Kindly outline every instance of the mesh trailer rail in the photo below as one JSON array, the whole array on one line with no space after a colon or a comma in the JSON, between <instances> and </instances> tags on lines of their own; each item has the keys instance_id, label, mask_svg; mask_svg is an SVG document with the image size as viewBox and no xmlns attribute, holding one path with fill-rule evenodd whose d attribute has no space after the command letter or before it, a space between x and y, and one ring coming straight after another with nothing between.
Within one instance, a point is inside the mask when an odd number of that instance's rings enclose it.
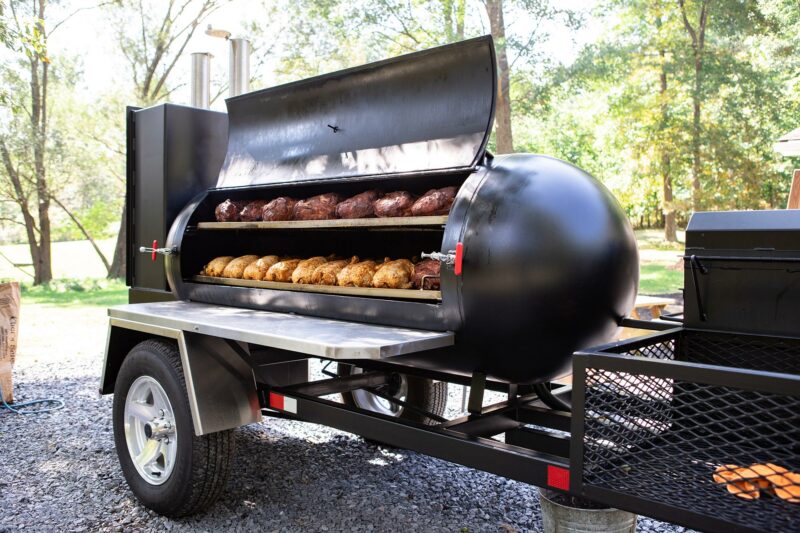
<instances>
[{"instance_id":1,"label":"mesh trailer rail","mask_svg":"<svg viewBox=\"0 0 800 533\"><path fill-rule=\"evenodd\" d=\"M684 316L679 328L591 349L573 356L571 487L588 498L706 531L798 531L800 527L800 249L800 212L790 211L696 213L687 229L684 283Z\"/></svg>"}]
</instances>

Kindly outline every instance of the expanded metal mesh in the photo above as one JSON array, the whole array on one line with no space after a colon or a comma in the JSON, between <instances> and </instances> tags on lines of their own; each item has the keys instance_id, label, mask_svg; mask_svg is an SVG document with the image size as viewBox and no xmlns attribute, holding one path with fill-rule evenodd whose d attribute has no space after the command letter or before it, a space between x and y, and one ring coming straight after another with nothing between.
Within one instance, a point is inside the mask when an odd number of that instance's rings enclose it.
<instances>
[{"instance_id":1,"label":"expanded metal mesh","mask_svg":"<svg viewBox=\"0 0 800 533\"><path fill-rule=\"evenodd\" d=\"M769 531L797 531L800 526L800 389L792 396L665 378L630 372L609 371L598 366L587 368L585 386L583 481L585 485L598 487L731 522ZM626 354L662 359L671 359L786 372L797 367L800 356L800 344L795 341L682 331L668 339L634 349L614 348Z\"/></svg>"}]
</instances>

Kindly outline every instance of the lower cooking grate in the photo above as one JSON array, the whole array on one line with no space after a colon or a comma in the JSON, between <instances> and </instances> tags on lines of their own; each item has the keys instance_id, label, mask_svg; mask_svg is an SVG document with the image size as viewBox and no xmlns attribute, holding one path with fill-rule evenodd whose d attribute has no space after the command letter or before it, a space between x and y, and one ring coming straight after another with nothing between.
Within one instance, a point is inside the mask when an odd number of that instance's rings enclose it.
<instances>
[{"instance_id":1,"label":"lower cooking grate","mask_svg":"<svg viewBox=\"0 0 800 533\"><path fill-rule=\"evenodd\" d=\"M575 386L581 386L575 416L580 426L575 434L581 443L582 478L578 483L587 496L613 503L614 496L625 496L645 503L641 514L654 514L703 529L715 529L726 523L764 531L796 531L800 522L800 376L789 374L765 374L731 366L748 364L750 369L785 371L797 368L800 343L791 339L772 339L681 330L640 341L633 341L609 349L629 357L582 353L576 356ZM705 365L726 363L730 366L698 366L684 361L700 362ZM648 513L647 502L662 506ZM663 516L666 508L671 516Z\"/></svg>"}]
</instances>

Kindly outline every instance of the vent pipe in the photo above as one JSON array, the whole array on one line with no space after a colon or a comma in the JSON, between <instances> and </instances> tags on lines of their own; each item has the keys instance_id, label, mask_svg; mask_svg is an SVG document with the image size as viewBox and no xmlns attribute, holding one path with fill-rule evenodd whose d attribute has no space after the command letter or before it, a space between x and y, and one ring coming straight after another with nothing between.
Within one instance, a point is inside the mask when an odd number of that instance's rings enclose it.
<instances>
[{"instance_id":1,"label":"vent pipe","mask_svg":"<svg viewBox=\"0 0 800 533\"><path fill-rule=\"evenodd\" d=\"M251 44L249 40L242 38L229 38L230 45L229 66L229 97L237 96L244 93L249 92L250 68L250 60Z\"/></svg>"},{"instance_id":2,"label":"vent pipe","mask_svg":"<svg viewBox=\"0 0 800 533\"><path fill-rule=\"evenodd\" d=\"M208 109L210 105L210 61L213 56L210 53L202 52L191 54L192 65L191 72L191 106L199 108Z\"/></svg>"}]
</instances>

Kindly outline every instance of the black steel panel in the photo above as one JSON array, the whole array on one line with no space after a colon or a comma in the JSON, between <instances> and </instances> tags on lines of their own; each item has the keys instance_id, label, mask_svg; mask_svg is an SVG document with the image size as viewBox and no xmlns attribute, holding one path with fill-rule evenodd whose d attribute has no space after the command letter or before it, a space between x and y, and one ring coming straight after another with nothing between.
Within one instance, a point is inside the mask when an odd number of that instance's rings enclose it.
<instances>
[{"instance_id":1,"label":"black steel panel","mask_svg":"<svg viewBox=\"0 0 800 533\"><path fill-rule=\"evenodd\" d=\"M140 246L151 246L155 239L163 247L170 225L192 196L213 186L224 158L227 133L227 116L223 113L169 104L164 104L141 110L128 108L128 218L127 249L129 272L128 282L131 287L159 290L169 290L164 270L165 266L163 255L152 261L150 255L138 252Z\"/></svg>"},{"instance_id":2,"label":"black steel panel","mask_svg":"<svg viewBox=\"0 0 800 533\"><path fill-rule=\"evenodd\" d=\"M133 217L133 232L128 235L128 255L132 257L133 269L132 278L133 286L154 289L165 289L164 262L161 256L152 261L150 255L137 252L140 246L151 246L153 240L163 241L168 227L165 220L165 186L164 161L169 154L165 153L164 122L165 118L163 105L134 112L134 118L136 131L135 168L132 202L129 208Z\"/></svg>"},{"instance_id":3,"label":"black steel panel","mask_svg":"<svg viewBox=\"0 0 800 533\"><path fill-rule=\"evenodd\" d=\"M238 96L226 101L231 122L228 151L218 184L224 187L271 183L474 167L481 159L492 127L496 89L496 71L493 42L490 36L486 36Z\"/></svg>"}]
</instances>

